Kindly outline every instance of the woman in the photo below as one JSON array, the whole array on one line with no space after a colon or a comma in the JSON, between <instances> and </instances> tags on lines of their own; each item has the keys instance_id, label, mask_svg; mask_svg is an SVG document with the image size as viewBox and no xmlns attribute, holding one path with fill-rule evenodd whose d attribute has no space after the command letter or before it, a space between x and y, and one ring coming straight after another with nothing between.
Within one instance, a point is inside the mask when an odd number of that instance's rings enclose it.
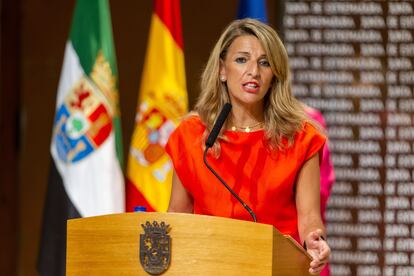
<instances>
[{"instance_id":1,"label":"woman","mask_svg":"<svg viewBox=\"0 0 414 276\"><path fill-rule=\"evenodd\" d=\"M319 155L326 140L308 120L300 103L292 96L289 80L288 58L285 48L274 30L266 24L250 19L236 20L227 27L214 47L202 76L200 97L195 107L195 114L184 120L170 137L166 149L172 160L174 167L173 183L169 211L221 216L239 219L251 220L249 213L238 203L203 164L204 142L224 104L228 102L232 103L232 110L226 121L218 139L209 152L208 159L210 164L232 188L255 212L259 222L271 224L284 234L289 234L306 247L313 258L309 268L310 273L319 273L325 265L330 254L330 250L324 238L325 234L319 207Z\"/></svg>"}]
</instances>

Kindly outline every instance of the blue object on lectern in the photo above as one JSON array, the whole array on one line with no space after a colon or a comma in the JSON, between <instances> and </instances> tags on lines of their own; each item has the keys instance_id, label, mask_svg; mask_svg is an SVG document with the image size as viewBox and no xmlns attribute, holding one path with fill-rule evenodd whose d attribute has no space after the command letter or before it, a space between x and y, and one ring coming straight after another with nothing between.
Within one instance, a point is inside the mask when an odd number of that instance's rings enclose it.
<instances>
[{"instance_id":1,"label":"blue object on lectern","mask_svg":"<svg viewBox=\"0 0 414 276\"><path fill-rule=\"evenodd\" d=\"M146 212L146 207L144 206L135 206L134 208L134 212Z\"/></svg>"}]
</instances>

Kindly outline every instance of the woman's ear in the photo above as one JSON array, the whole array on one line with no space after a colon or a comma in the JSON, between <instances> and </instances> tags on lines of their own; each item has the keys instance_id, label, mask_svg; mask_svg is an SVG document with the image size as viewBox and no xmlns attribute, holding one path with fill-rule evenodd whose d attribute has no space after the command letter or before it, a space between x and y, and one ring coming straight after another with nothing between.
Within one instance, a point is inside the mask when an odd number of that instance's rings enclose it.
<instances>
[{"instance_id":1,"label":"woman's ear","mask_svg":"<svg viewBox=\"0 0 414 276\"><path fill-rule=\"evenodd\" d=\"M224 62L220 57L219 73L220 77L220 79L223 83L224 82L227 80L225 67Z\"/></svg>"}]
</instances>

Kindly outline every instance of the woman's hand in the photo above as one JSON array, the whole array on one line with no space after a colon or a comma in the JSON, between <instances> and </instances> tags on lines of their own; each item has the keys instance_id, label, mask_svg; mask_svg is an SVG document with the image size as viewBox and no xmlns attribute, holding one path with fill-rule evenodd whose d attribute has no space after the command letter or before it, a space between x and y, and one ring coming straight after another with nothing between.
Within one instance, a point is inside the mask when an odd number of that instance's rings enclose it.
<instances>
[{"instance_id":1,"label":"woman's hand","mask_svg":"<svg viewBox=\"0 0 414 276\"><path fill-rule=\"evenodd\" d=\"M312 257L313 259L310 264L309 272L312 274L316 274L320 273L328 261L331 252L330 248L325 240L321 238L323 233L321 229L317 229L317 230L310 232L307 236L305 240L307 251Z\"/></svg>"}]
</instances>

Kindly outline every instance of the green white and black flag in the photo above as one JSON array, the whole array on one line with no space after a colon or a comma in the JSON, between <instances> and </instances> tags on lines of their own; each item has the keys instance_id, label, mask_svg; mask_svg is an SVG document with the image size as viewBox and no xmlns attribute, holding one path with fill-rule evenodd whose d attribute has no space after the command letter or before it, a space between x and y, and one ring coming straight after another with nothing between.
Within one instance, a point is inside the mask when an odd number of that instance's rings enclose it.
<instances>
[{"instance_id":1,"label":"green white and black flag","mask_svg":"<svg viewBox=\"0 0 414 276\"><path fill-rule=\"evenodd\" d=\"M70 33L66 47L57 96L55 116L50 150L52 158L47 196L45 206L43 228L38 266L41 275L65 275L66 249L66 220L75 217L84 217L124 212L124 179L122 171L122 154L117 71L108 0L77 0Z\"/></svg>"}]
</instances>

